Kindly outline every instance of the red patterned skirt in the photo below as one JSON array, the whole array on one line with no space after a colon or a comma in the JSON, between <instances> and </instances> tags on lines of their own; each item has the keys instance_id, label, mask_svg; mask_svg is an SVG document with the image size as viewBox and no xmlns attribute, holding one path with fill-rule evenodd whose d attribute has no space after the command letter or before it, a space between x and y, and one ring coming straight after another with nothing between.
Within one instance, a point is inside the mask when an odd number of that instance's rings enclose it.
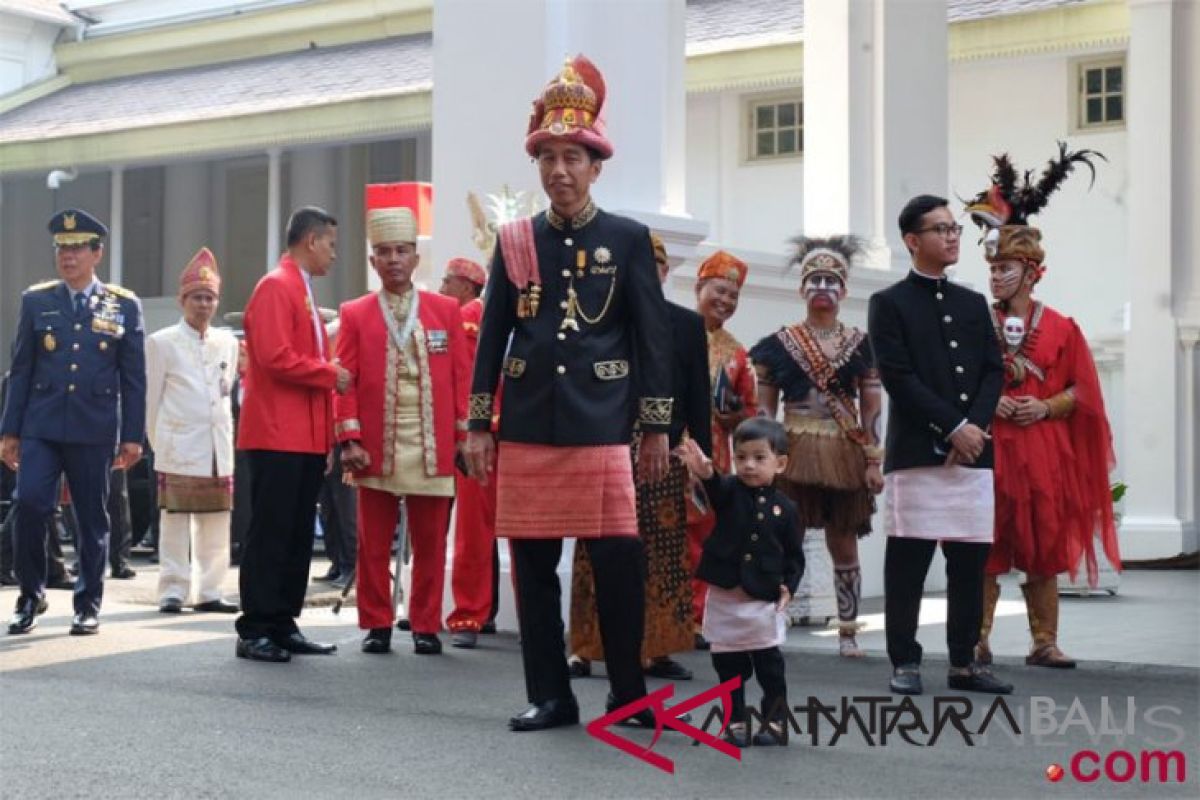
<instances>
[{"instance_id":1,"label":"red patterned skirt","mask_svg":"<svg viewBox=\"0 0 1200 800\"><path fill-rule=\"evenodd\" d=\"M496 536L514 539L560 538L597 538L607 536L638 536L635 494L629 445L557 446L501 442L498 447Z\"/></svg>"}]
</instances>

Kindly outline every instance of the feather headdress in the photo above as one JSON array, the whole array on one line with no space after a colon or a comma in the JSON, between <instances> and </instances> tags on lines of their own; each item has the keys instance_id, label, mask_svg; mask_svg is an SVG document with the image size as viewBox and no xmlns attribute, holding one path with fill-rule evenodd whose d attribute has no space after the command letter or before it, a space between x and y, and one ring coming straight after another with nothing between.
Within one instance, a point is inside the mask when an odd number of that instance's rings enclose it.
<instances>
[{"instance_id":1,"label":"feather headdress","mask_svg":"<svg viewBox=\"0 0 1200 800\"><path fill-rule=\"evenodd\" d=\"M1066 143L1060 141L1058 156L1050 160L1035 182L1032 169L1019 176L1007 153L993 157L994 168L990 186L968 202L965 209L978 226L985 229L1009 225L1027 225L1029 218L1045 208L1051 196L1080 163L1090 170L1093 185L1095 178L1095 166L1093 159L1108 160L1101 152L1087 149L1069 151Z\"/></svg>"},{"instance_id":2,"label":"feather headdress","mask_svg":"<svg viewBox=\"0 0 1200 800\"><path fill-rule=\"evenodd\" d=\"M845 284L848 280L848 274L851 263L866 250L866 241L860 237L848 234L828 237L815 237L797 236L790 241L795 247L789 269L799 268L801 284L811 275L817 273L835 274Z\"/></svg>"}]
</instances>

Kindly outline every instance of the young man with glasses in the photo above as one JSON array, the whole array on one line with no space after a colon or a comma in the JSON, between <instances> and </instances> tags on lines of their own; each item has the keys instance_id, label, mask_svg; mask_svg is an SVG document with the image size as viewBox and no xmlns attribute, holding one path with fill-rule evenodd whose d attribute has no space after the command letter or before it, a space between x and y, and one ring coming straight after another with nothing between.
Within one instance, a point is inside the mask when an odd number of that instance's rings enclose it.
<instances>
[{"instance_id":1,"label":"young man with glasses","mask_svg":"<svg viewBox=\"0 0 1200 800\"><path fill-rule=\"evenodd\" d=\"M947 280L946 269L958 261L961 226L956 223L943 198L923 194L909 201L899 216L899 226L914 266L905 278L870 298L868 331L883 384L891 400L887 430L884 523L888 539L885 556L885 619L888 651L894 670L889 688L897 694L921 694L920 668L922 649L916 637L925 578L939 541L947 562L947 639L950 662L948 681L950 689L1006 694L1013 690L973 660L982 612L982 585L994 528L993 459L989 430L1002 388L1003 366L985 297Z\"/></svg>"}]
</instances>

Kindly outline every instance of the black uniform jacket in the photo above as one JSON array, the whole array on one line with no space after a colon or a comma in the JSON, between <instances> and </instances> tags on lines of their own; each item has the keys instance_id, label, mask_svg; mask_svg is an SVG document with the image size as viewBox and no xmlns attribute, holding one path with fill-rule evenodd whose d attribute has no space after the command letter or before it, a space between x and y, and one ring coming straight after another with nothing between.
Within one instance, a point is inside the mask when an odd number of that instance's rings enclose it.
<instances>
[{"instance_id":1,"label":"black uniform jacket","mask_svg":"<svg viewBox=\"0 0 1200 800\"><path fill-rule=\"evenodd\" d=\"M704 544L696 577L726 590L740 586L748 595L757 599L771 601L779 599L779 586L784 585L794 595L806 565L798 527L798 514L793 503L774 487L750 488L734 476L715 475L703 483L716 514L716 526Z\"/></svg>"},{"instance_id":2,"label":"black uniform jacket","mask_svg":"<svg viewBox=\"0 0 1200 800\"><path fill-rule=\"evenodd\" d=\"M707 341L702 317L697 313L672 302L667 303L673 338L672 383L672 417L669 435L670 447L678 446L686 429L690 438L696 441L706 455L712 455L711 410L711 397L707 355Z\"/></svg>"},{"instance_id":3,"label":"black uniform jacket","mask_svg":"<svg viewBox=\"0 0 1200 800\"><path fill-rule=\"evenodd\" d=\"M923 277L912 270L906 278L872 296L868 307L869 335L883 384L890 398L884 472L917 467L942 465L951 449L947 438L964 419L987 431L990 425L1003 387L1003 362L985 297L948 280ZM973 466L991 469L994 463L990 443Z\"/></svg>"},{"instance_id":4,"label":"black uniform jacket","mask_svg":"<svg viewBox=\"0 0 1200 800\"><path fill-rule=\"evenodd\" d=\"M468 429L489 431L493 396L502 371L505 378L498 435L502 441L563 446L629 444L635 417L644 431L667 433L671 422L671 332L667 308L658 279L649 232L643 224L590 207L570 221L545 211L532 218L541 284L540 300L536 316L518 318L519 289L508 278L502 250L498 243L492 261L476 357ZM576 329L564 324L569 312L569 289L573 284L577 296ZM636 361L640 374L635 376L631 365Z\"/></svg>"}]
</instances>

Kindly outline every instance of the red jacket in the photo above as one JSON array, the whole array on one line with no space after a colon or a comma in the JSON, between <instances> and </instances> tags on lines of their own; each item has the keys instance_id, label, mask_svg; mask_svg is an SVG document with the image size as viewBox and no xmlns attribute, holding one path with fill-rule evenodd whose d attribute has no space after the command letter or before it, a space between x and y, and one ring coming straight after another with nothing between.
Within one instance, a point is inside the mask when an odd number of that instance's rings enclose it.
<instances>
[{"instance_id":1,"label":"red jacket","mask_svg":"<svg viewBox=\"0 0 1200 800\"><path fill-rule=\"evenodd\" d=\"M427 456L426 470L429 475L452 475L460 419L465 424L472 363L457 300L425 291L419 292L418 324L412 334L417 337L421 387L422 437L432 436L433 442L422 443ZM375 292L342 304L336 350L339 362L352 373L351 390L335 399L336 434L339 442L357 440L369 452L370 465L360 476L390 475L393 443L385 443L385 419L394 400L393 388L387 385L386 375L390 334Z\"/></svg>"},{"instance_id":2,"label":"red jacket","mask_svg":"<svg viewBox=\"0 0 1200 800\"><path fill-rule=\"evenodd\" d=\"M286 253L276 267L259 281L247 305L244 320L248 357L245 378L245 394L239 418L238 448L319 454L325 455L332 447L332 390L336 384L337 369L322 354L322 347L328 355L328 341L322 326L319 346L304 280L296 262Z\"/></svg>"}]
</instances>

